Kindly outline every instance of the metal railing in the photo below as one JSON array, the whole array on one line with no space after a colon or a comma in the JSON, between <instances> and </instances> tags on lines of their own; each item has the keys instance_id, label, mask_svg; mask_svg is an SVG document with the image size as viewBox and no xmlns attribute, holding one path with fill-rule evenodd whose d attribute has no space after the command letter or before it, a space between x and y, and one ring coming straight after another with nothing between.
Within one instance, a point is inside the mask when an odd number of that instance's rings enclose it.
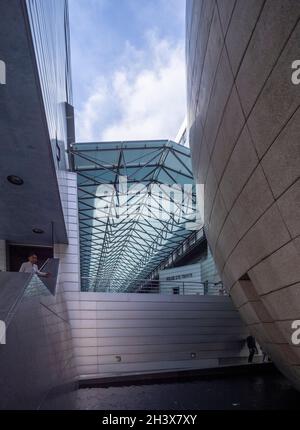
<instances>
[{"instance_id":1,"label":"metal railing","mask_svg":"<svg viewBox=\"0 0 300 430\"><path fill-rule=\"evenodd\" d=\"M154 269L149 277L152 279L156 279L158 277L159 271L173 266L177 259L181 257L194 246L200 241L205 239L204 229L203 228L198 231L194 232L189 236L173 250L171 254Z\"/></svg>"},{"instance_id":2,"label":"metal railing","mask_svg":"<svg viewBox=\"0 0 300 430\"><path fill-rule=\"evenodd\" d=\"M115 281L113 287L111 280L99 280L95 277L81 277L81 286L83 291L91 291L111 293L117 293L160 294L189 295L227 295L227 293L223 286L222 282L202 282L178 280L162 280L138 279L133 279L125 285L120 281L119 286L115 286Z\"/></svg>"}]
</instances>

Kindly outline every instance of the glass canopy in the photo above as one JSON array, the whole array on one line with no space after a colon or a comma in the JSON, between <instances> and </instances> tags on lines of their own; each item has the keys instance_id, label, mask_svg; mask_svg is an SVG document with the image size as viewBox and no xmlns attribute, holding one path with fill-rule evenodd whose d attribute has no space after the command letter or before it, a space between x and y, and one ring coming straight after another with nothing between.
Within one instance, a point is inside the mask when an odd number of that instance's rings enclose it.
<instances>
[{"instance_id":1,"label":"glass canopy","mask_svg":"<svg viewBox=\"0 0 300 430\"><path fill-rule=\"evenodd\" d=\"M196 197L189 149L171 141L162 140L160 141L143 141L88 143L74 144L71 149L71 156L78 179L79 216L80 224L80 242L82 289L86 291L132 291L139 280L147 279L155 268L187 237L192 233L189 227L196 217Z\"/></svg>"}]
</instances>

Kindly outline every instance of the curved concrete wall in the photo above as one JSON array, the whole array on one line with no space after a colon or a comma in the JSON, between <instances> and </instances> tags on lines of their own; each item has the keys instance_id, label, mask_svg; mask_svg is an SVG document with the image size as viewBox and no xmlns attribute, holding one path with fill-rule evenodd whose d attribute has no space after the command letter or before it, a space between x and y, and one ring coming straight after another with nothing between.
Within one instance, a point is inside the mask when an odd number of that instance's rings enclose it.
<instances>
[{"instance_id":1,"label":"curved concrete wall","mask_svg":"<svg viewBox=\"0 0 300 430\"><path fill-rule=\"evenodd\" d=\"M300 1L294 0L187 0L187 43L186 48L188 100L188 124L194 172L198 182L205 183L205 228L208 240L223 281L250 330L282 371L300 388L300 347L291 343L291 322L300 318L300 87L291 82L293 60L300 60Z\"/></svg>"}]
</instances>

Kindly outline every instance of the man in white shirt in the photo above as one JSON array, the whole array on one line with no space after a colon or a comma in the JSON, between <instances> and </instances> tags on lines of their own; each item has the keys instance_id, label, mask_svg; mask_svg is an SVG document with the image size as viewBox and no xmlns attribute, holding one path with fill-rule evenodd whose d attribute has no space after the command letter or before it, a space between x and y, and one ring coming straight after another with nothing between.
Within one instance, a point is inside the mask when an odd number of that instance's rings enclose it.
<instances>
[{"instance_id":1,"label":"man in white shirt","mask_svg":"<svg viewBox=\"0 0 300 430\"><path fill-rule=\"evenodd\" d=\"M24 262L21 266L19 272L26 273L30 273L38 275L44 277L48 277L49 275L49 273L47 272L43 272L39 271L37 264L37 255L33 253L31 253L28 257L28 262Z\"/></svg>"}]
</instances>

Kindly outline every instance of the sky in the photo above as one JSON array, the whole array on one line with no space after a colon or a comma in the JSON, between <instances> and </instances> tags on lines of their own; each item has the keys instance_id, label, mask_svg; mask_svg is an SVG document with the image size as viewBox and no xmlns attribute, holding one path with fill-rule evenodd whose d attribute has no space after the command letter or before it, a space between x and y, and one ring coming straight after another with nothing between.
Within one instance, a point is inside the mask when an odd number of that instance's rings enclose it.
<instances>
[{"instance_id":1,"label":"sky","mask_svg":"<svg viewBox=\"0 0 300 430\"><path fill-rule=\"evenodd\" d=\"M69 0L73 93L76 123L76 142L151 139L174 139L186 115L185 41L185 0Z\"/></svg>"}]
</instances>

